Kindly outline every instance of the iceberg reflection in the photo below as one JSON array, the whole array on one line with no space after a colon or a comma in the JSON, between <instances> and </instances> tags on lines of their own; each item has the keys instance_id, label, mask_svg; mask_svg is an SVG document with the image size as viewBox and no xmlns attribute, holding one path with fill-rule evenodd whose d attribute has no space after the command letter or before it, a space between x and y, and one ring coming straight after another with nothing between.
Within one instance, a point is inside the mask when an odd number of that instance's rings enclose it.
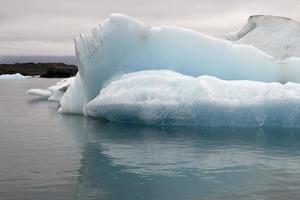
<instances>
[{"instance_id":1,"label":"iceberg reflection","mask_svg":"<svg viewBox=\"0 0 300 200\"><path fill-rule=\"evenodd\" d=\"M211 128L207 129L193 128L166 128L124 125L78 116L65 115L63 119L66 129L78 143L81 153L81 166L79 171L78 186L76 197L80 199L214 199L242 198L250 200L254 196L261 198L271 198L293 196L300 195L300 185L300 132L296 129L233 129Z\"/></svg>"}]
</instances>

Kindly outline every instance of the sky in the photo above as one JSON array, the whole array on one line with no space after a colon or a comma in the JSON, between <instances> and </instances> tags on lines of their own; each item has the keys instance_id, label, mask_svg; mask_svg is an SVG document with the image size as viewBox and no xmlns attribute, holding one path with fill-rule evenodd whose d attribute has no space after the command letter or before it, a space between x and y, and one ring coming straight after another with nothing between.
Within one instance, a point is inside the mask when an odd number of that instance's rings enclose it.
<instances>
[{"instance_id":1,"label":"sky","mask_svg":"<svg viewBox=\"0 0 300 200\"><path fill-rule=\"evenodd\" d=\"M300 22L300 0L176 0L82 0L0 0L0 55L48 55L53 56L74 55L74 47L73 40L77 34L87 32L101 22L112 13L121 13L134 17L148 25L153 26L157 26L164 25L185 27L211 35L221 37L231 32L236 31L246 24L249 16L258 14L284 16Z\"/></svg>"}]
</instances>

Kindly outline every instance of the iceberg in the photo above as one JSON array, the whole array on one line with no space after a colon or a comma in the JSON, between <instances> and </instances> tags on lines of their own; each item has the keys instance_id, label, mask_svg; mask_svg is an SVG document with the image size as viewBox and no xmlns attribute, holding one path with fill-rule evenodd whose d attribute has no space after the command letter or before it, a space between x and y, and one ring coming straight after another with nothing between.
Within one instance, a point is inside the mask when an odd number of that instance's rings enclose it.
<instances>
[{"instance_id":1,"label":"iceberg","mask_svg":"<svg viewBox=\"0 0 300 200\"><path fill-rule=\"evenodd\" d=\"M4 74L0 75L0 79L12 79L10 80L19 79L26 79L31 77L29 76L23 76L23 75L19 73L14 73L16 74Z\"/></svg>"},{"instance_id":2,"label":"iceberg","mask_svg":"<svg viewBox=\"0 0 300 200\"><path fill-rule=\"evenodd\" d=\"M87 110L87 104L96 97L106 84L116 77L126 73L135 72L145 70L168 70L195 77L203 75L214 76L226 80L249 80L267 82L300 82L300 78L298 75L300 71L300 58L291 58L279 61L262 51L254 47L248 45L234 44L229 41L211 37L194 31L182 28L165 26L159 27L150 27L145 25L139 21L130 17L118 14L113 14L97 27L87 34L81 34L75 38L75 48L79 66L79 71L73 83L59 102L61 106L59 110L62 113L78 113L88 115Z\"/></svg>"},{"instance_id":3,"label":"iceberg","mask_svg":"<svg viewBox=\"0 0 300 200\"><path fill-rule=\"evenodd\" d=\"M64 94L67 90L68 88L74 80L75 77L71 77L71 78L62 79L62 80L51 86L46 89L31 89L27 91L28 94L42 98L48 99L50 101L55 101L59 102Z\"/></svg>"},{"instance_id":4,"label":"iceberg","mask_svg":"<svg viewBox=\"0 0 300 200\"><path fill-rule=\"evenodd\" d=\"M249 17L247 24L240 30L227 36L227 39L237 44L245 44L253 46L263 51L277 59L282 60L291 57L300 57L300 23L288 18L276 16L257 15Z\"/></svg>"},{"instance_id":5,"label":"iceberg","mask_svg":"<svg viewBox=\"0 0 300 200\"><path fill-rule=\"evenodd\" d=\"M289 54L280 52L274 55L275 50L285 44L283 40L271 42L278 37L273 36L264 40L266 49L260 48L255 44L267 36L266 32L274 29L267 28L263 31L261 24L267 24L265 27L275 27L275 23L265 22L265 18L257 17L250 18L250 25L239 32L232 35L230 41L216 38L184 28L163 26L159 27L150 27L135 19L121 14L113 14L89 33L81 34L75 38L75 48L79 71L75 77L60 82L44 91L40 90L30 90L29 94L43 95L50 100L59 101L60 106L58 112L80 114L102 118L117 122L167 126L209 126L300 127L300 119L298 115L300 106L300 59L297 53L297 42L293 47L288 49ZM255 34L260 36L253 44L242 39L250 36L255 39ZM297 35L289 41L298 42ZM289 35L284 32L282 36L294 36L294 32ZM291 21L293 29L295 24ZM285 24L284 20L279 25Z\"/></svg>"},{"instance_id":6,"label":"iceberg","mask_svg":"<svg viewBox=\"0 0 300 200\"><path fill-rule=\"evenodd\" d=\"M47 89L45 90L37 88L32 88L34 89L30 89L26 92L29 94L40 98L47 98L47 99L51 96L51 92L48 90Z\"/></svg>"},{"instance_id":7,"label":"iceberg","mask_svg":"<svg viewBox=\"0 0 300 200\"><path fill-rule=\"evenodd\" d=\"M209 76L204 76L194 77L180 74L175 72L163 70L155 71L150 71L142 71L125 74L113 81L101 90L100 94L94 99L87 104L88 115L99 117L112 121L126 123L167 126L197 126L214 127L218 126L259 127L272 127L276 126L285 127L300 127L300 84L290 83L283 84L279 83L267 83L243 80L239 81L228 81Z\"/></svg>"}]
</instances>

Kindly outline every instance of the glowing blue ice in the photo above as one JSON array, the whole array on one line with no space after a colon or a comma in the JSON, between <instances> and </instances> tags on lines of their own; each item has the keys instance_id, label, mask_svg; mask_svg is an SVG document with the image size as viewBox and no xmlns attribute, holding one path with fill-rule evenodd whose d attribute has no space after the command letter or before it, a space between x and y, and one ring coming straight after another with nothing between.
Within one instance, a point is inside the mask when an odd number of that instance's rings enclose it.
<instances>
[{"instance_id":1,"label":"glowing blue ice","mask_svg":"<svg viewBox=\"0 0 300 200\"><path fill-rule=\"evenodd\" d=\"M79 64L79 72L60 102L60 113L82 113L86 115L94 115L117 121L127 121L117 117L116 111L120 112L126 110L123 114L131 114L133 119L142 123L158 124L193 125L198 124L205 125L223 125L228 117L232 119L231 125L240 125L241 120L250 125L260 123L264 124L268 120L273 120L270 116L274 115L274 121L278 120L280 109L286 109L297 110L298 101L290 97L287 93L295 93L294 89L286 91L290 84L283 86L278 83L266 83L262 85L250 81L242 82L235 82L231 84L239 83L241 87L235 86L233 98L227 98L223 92L217 89L213 92L220 95L220 102L227 101L232 102L224 105L216 101L203 100L203 92L215 85L226 91L231 91L230 82L223 82L219 84L221 80L210 78L202 80L201 84L209 86L197 90L197 81L177 82L172 88L178 85L185 85L191 87L190 94L197 96L196 106L183 108L182 105L188 105L192 102L189 98L179 101L175 100L176 95L185 97L186 93L181 93L179 88L173 88L176 92L175 97L170 93L165 93L159 84L166 78L161 73L148 77L149 81L154 83L153 88L147 91L151 93L152 89L158 89L156 99L160 93L168 100L177 102L169 108L165 109L173 115L173 108L177 109L175 119L166 117L157 116L157 120L151 116L151 120L139 118L133 109L140 109L126 103L126 108L104 107L102 103L94 103L103 97L100 92L107 91L118 93L118 90L104 90L105 86L111 88L110 82L119 78L122 74L147 70L168 70L178 72L174 76L186 76L197 77L202 75L211 76L227 80L247 80L267 82L300 82L300 58L292 58L279 61L254 47L243 45L233 44L228 41L211 37L191 30L174 27L149 27L134 19L126 16L117 14L111 16L88 34L80 35L75 39L77 57ZM272 93L284 94L278 105L271 101L272 109L264 106L269 105L268 97L260 100L268 103L254 102L250 106L242 101L235 102L233 107L229 107L239 96L251 95L255 91L265 91L271 88ZM142 90L139 86L139 82L134 82L126 88L122 88L124 94ZM289 120L282 120L281 124L289 126L299 122ZM142 96L137 96L131 104L134 104L147 93L142 92ZM160 109L163 105L156 104L157 107L151 107L149 112L153 109ZM267 111L256 114L266 107ZM114 106L118 104L122 105L122 98ZM170 88L169 82L163 87ZM178 114L182 114L181 119L178 119ZM157 76L161 77L161 81L155 78ZM229 108L234 115L227 112ZM213 119L214 112L217 118ZM224 117L223 123L219 120ZM112 99L117 98L111 94ZM196 112L194 119L192 114ZM251 115L248 120L247 115ZM269 115L267 119L265 114Z\"/></svg>"}]
</instances>

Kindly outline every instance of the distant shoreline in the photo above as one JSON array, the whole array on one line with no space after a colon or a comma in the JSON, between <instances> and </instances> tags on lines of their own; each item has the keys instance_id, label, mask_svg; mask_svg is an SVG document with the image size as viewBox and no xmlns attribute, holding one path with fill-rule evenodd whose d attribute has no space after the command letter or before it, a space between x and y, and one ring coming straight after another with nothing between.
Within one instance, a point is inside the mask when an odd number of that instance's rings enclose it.
<instances>
[{"instance_id":1,"label":"distant shoreline","mask_svg":"<svg viewBox=\"0 0 300 200\"><path fill-rule=\"evenodd\" d=\"M78 70L76 65L71 65L63 63L37 63L30 62L26 63L5 64L0 64L0 75L5 74L12 74L19 73L25 76L39 76L43 78L66 78L70 77L75 76Z\"/></svg>"}]
</instances>

